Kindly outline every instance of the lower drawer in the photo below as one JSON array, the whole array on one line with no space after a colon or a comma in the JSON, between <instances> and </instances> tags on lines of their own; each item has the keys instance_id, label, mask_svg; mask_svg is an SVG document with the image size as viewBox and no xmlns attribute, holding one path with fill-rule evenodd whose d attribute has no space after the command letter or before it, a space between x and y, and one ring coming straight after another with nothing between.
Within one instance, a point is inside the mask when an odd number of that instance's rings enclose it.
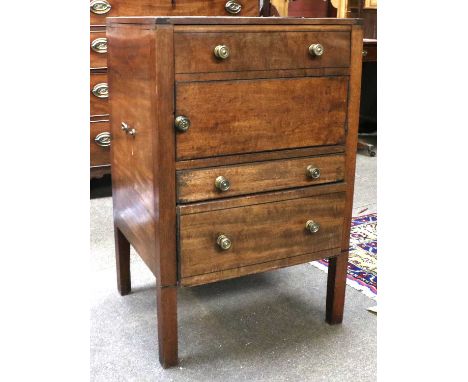
<instances>
[{"instance_id":1,"label":"lower drawer","mask_svg":"<svg viewBox=\"0 0 468 382\"><path fill-rule=\"evenodd\" d=\"M110 145L111 139L110 128L110 124L108 121L98 122L93 122L92 120L90 131L90 160L91 166L110 165Z\"/></svg>"},{"instance_id":2,"label":"lower drawer","mask_svg":"<svg viewBox=\"0 0 468 382\"><path fill-rule=\"evenodd\" d=\"M90 80L90 115L100 115L109 113L108 92L107 73L91 73Z\"/></svg>"},{"instance_id":3,"label":"lower drawer","mask_svg":"<svg viewBox=\"0 0 468 382\"><path fill-rule=\"evenodd\" d=\"M179 248L180 274L181 278L221 271L256 264L323 251L340 247L341 242L345 197L345 191L284 200L280 192L277 199L265 202L265 195L250 198L251 204L236 207L231 204L227 208L191 213L184 211L183 207L179 207ZM218 209L221 202L208 202L205 206L212 205Z\"/></svg>"}]
</instances>

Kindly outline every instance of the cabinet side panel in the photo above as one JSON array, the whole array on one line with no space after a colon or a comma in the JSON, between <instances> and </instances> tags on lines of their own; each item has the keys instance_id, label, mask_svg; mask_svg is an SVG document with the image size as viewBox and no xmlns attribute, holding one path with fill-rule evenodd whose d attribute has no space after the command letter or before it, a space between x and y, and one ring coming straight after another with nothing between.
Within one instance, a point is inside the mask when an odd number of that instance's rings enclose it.
<instances>
[{"instance_id":1,"label":"cabinet side panel","mask_svg":"<svg viewBox=\"0 0 468 382\"><path fill-rule=\"evenodd\" d=\"M152 153L154 122L153 110L154 84L154 30L147 27L126 25L117 27L111 26L107 29L109 77L109 96L111 115L111 126L112 142L111 146L112 182L114 213L114 221L155 275L157 267L157 259L155 255L155 225L153 159ZM121 129L122 122L126 123L129 129L135 129L135 136Z\"/></svg>"}]
</instances>

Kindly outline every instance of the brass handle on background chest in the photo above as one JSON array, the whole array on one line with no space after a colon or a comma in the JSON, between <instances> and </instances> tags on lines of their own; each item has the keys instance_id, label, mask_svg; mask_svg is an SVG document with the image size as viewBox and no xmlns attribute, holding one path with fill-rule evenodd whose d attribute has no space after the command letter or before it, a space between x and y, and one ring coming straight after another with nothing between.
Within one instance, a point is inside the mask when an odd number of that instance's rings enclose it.
<instances>
[{"instance_id":1,"label":"brass handle on background chest","mask_svg":"<svg viewBox=\"0 0 468 382\"><path fill-rule=\"evenodd\" d=\"M188 130L191 124L190 119L184 116L177 116L175 119L175 126L178 131L185 132Z\"/></svg>"},{"instance_id":2,"label":"brass handle on background chest","mask_svg":"<svg viewBox=\"0 0 468 382\"><path fill-rule=\"evenodd\" d=\"M318 232L320 228L320 227L319 223L315 222L312 220L308 220L306 223L306 228L309 232L313 234Z\"/></svg>"},{"instance_id":3,"label":"brass handle on background chest","mask_svg":"<svg viewBox=\"0 0 468 382\"><path fill-rule=\"evenodd\" d=\"M100 15L108 13L111 9L111 5L108 1L104 0L94 0L90 2L90 11L94 13Z\"/></svg>"},{"instance_id":4,"label":"brass handle on background chest","mask_svg":"<svg viewBox=\"0 0 468 382\"><path fill-rule=\"evenodd\" d=\"M93 95L99 98L108 98L108 84L106 83L99 83L95 85L92 90Z\"/></svg>"},{"instance_id":5,"label":"brass handle on background chest","mask_svg":"<svg viewBox=\"0 0 468 382\"><path fill-rule=\"evenodd\" d=\"M309 46L309 53L313 56L322 56L324 52L324 48L321 44L317 43Z\"/></svg>"},{"instance_id":6,"label":"brass handle on background chest","mask_svg":"<svg viewBox=\"0 0 468 382\"><path fill-rule=\"evenodd\" d=\"M223 192L228 191L230 187L230 183L228 179L227 179L223 176L218 176L215 180L215 186L219 191Z\"/></svg>"},{"instance_id":7,"label":"brass handle on background chest","mask_svg":"<svg viewBox=\"0 0 468 382\"><path fill-rule=\"evenodd\" d=\"M107 39L105 38L97 38L91 42L91 48L94 52L102 54L107 53Z\"/></svg>"},{"instance_id":8,"label":"brass handle on background chest","mask_svg":"<svg viewBox=\"0 0 468 382\"><path fill-rule=\"evenodd\" d=\"M313 166L314 165L309 165L306 170L307 176L313 179L319 179L321 174L320 169Z\"/></svg>"},{"instance_id":9,"label":"brass handle on background chest","mask_svg":"<svg viewBox=\"0 0 468 382\"><path fill-rule=\"evenodd\" d=\"M241 4L236 1L230 0L226 2L225 7L226 12L230 14L238 14L241 12L242 6Z\"/></svg>"},{"instance_id":10,"label":"brass handle on background chest","mask_svg":"<svg viewBox=\"0 0 468 382\"><path fill-rule=\"evenodd\" d=\"M224 60L228 58L230 54L229 48L225 45L219 45L214 48L214 53L215 57L221 60Z\"/></svg>"},{"instance_id":11,"label":"brass handle on background chest","mask_svg":"<svg viewBox=\"0 0 468 382\"><path fill-rule=\"evenodd\" d=\"M108 132L102 132L95 136L95 142L98 146L103 147L109 147L111 144L111 134Z\"/></svg>"},{"instance_id":12,"label":"brass handle on background chest","mask_svg":"<svg viewBox=\"0 0 468 382\"><path fill-rule=\"evenodd\" d=\"M217 239L217 245L223 250L228 250L231 248L232 244L231 240L225 235L224 234L220 234Z\"/></svg>"}]
</instances>

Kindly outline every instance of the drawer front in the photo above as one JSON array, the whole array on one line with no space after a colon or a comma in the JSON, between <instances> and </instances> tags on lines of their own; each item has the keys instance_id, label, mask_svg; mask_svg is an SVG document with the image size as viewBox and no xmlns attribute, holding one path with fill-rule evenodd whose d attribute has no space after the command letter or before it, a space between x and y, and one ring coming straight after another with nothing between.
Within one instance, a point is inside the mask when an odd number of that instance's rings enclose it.
<instances>
[{"instance_id":1,"label":"drawer front","mask_svg":"<svg viewBox=\"0 0 468 382\"><path fill-rule=\"evenodd\" d=\"M92 73L90 77L91 78L90 85L90 111L91 115L109 114L108 93L108 87L107 74L96 74Z\"/></svg>"},{"instance_id":2,"label":"drawer front","mask_svg":"<svg viewBox=\"0 0 468 382\"><path fill-rule=\"evenodd\" d=\"M107 120L103 122L91 122L90 131L90 160L91 166L95 166L108 165L110 164L110 124Z\"/></svg>"},{"instance_id":3,"label":"drawer front","mask_svg":"<svg viewBox=\"0 0 468 382\"><path fill-rule=\"evenodd\" d=\"M94 0L90 2L90 20L92 25L105 25L105 18L112 16L143 16L147 15L172 16L185 16L189 15L196 16L259 16L258 0L154 0Z\"/></svg>"},{"instance_id":4,"label":"drawer front","mask_svg":"<svg viewBox=\"0 0 468 382\"><path fill-rule=\"evenodd\" d=\"M102 68L107 67L107 42L106 35L105 31L101 31L97 32L90 32L90 68Z\"/></svg>"},{"instance_id":5,"label":"drawer front","mask_svg":"<svg viewBox=\"0 0 468 382\"><path fill-rule=\"evenodd\" d=\"M298 69L333 67L348 67L350 63L350 32L344 32L256 32L248 33L244 28L242 32L204 33L182 32L176 33L174 37L174 43L176 55L175 66L176 73L190 73L263 70ZM219 46L225 46L228 50L228 57L223 59L216 56L215 49ZM323 53L319 56L308 48L315 44L320 44L323 48Z\"/></svg>"},{"instance_id":6,"label":"drawer front","mask_svg":"<svg viewBox=\"0 0 468 382\"><path fill-rule=\"evenodd\" d=\"M341 242L345 193L334 193L325 195L246 206L180 216L179 227L179 239L180 270L182 278L271 261L284 258L297 256L340 247ZM318 224L318 229L314 234L305 227L308 220ZM231 242L230 249L222 249L221 245L227 247L226 238ZM313 231L317 226L310 222L309 226Z\"/></svg>"},{"instance_id":7,"label":"drawer front","mask_svg":"<svg viewBox=\"0 0 468 382\"><path fill-rule=\"evenodd\" d=\"M230 166L193 170L177 171L177 185L178 201L183 203L241 195L299 187L337 182L344 180L344 155L332 155L326 156L289 159Z\"/></svg>"},{"instance_id":8,"label":"drawer front","mask_svg":"<svg viewBox=\"0 0 468 382\"><path fill-rule=\"evenodd\" d=\"M190 121L190 127L185 131L179 131L176 135L176 151L178 160L209 157L223 155L315 146L342 144L345 138L348 81L347 77L307 77L299 78L256 80L180 83L176 84L176 116L186 116Z\"/></svg>"}]
</instances>

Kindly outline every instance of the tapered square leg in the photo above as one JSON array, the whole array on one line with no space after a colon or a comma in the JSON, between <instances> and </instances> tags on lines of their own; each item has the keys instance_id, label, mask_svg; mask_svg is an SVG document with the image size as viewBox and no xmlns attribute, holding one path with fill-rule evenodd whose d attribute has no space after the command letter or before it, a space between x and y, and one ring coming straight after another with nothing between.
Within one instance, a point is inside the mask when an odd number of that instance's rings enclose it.
<instances>
[{"instance_id":1,"label":"tapered square leg","mask_svg":"<svg viewBox=\"0 0 468 382\"><path fill-rule=\"evenodd\" d=\"M326 321L330 324L338 324L342 322L343 318L347 272L348 256L348 252L344 252L338 256L329 259L329 264L327 286L326 311Z\"/></svg>"},{"instance_id":2,"label":"tapered square leg","mask_svg":"<svg viewBox=\"0 0 468 382\"><path fill-rule=\"evenodd\" d=\"M157 286L157 311L158 333L159 355L159 360L162 366L166 368L177 365L178 361L178 338L177 315L177 287L173 286L169 287L161 287Z\"/></svg>"},{"instance_id":3,"label":"tapered square leg","mask_svg":"<svg viewBox=\"0 0 468 382\"><path fill-rule=\"evenodd\" d=\"M119 293L123 296L129 294L131 291L130 259L130 243L120 230L114 225L115 246L116 260L117 280L117 284Z\"/></svg>"}]
</instances>

